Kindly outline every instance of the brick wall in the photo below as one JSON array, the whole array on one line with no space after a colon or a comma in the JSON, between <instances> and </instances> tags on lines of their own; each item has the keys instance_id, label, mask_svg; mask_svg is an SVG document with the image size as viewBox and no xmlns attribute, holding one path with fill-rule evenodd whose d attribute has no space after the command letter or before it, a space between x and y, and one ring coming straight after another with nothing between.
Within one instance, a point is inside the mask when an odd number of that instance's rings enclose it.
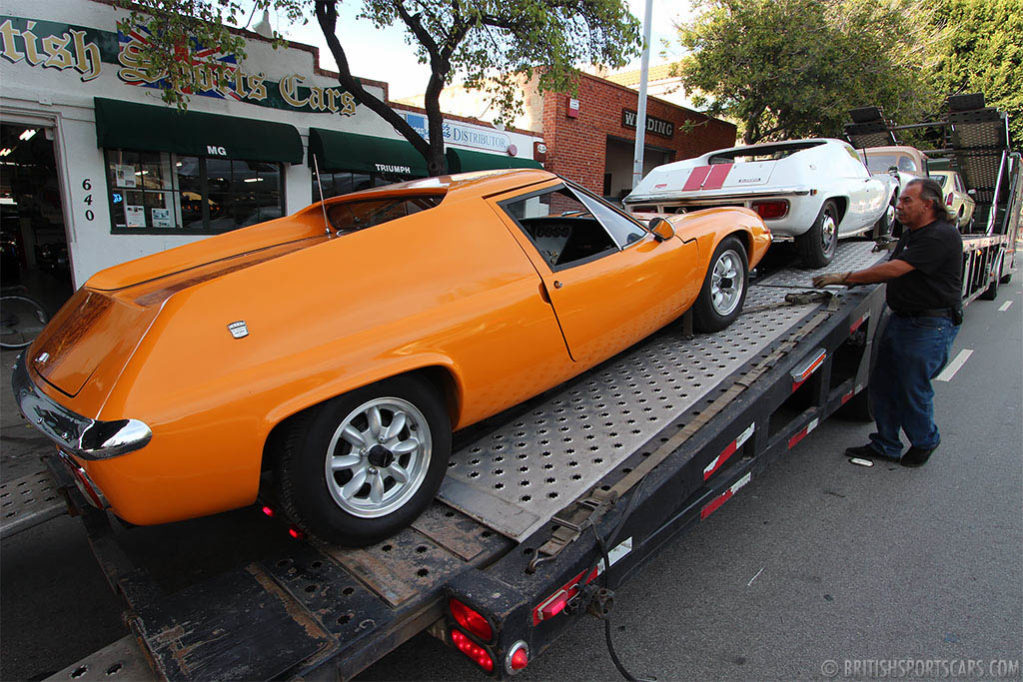
<instances>
[{"instance_id":1,"label":"brick wall","mask_svg":"<svg viewBox=\"0 0 1023 682\"><path fill-rule=\"evenodd\" d=\"M580 78L577 98L580 104L578 118L567 117L569 95L560 93L544 94L543 119L544 140L548 148L546 168L570 179L599 194L604 189L605 157L608 136L634 141L636 130L622 126L622 109L637 110L638 95L636 91L583 73ZM735 125L648 96L647 115L670 121L676 126L671 139L647 132L645 139L646 145L674 150L676 160L695 157L712 150L733 146L736 138ZM684 121L692 121L697 127L688 133L683 131Z\"/></svg>"}]
</instances>

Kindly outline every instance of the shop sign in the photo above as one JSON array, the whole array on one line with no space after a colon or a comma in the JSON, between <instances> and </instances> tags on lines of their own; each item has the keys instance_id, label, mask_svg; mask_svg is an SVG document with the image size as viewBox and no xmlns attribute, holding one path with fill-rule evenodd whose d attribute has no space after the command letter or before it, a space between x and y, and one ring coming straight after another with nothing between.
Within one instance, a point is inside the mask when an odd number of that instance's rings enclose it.
<instances>
[{"instance_id":1,"label":"shop sign","mask_svg":"<svg viewBox=\"0 0 1023 682\"><path fill-rule=\"evenodd\" d=\"M646 117L646 132L669 138L673 137L674 131L674 124L666 120L649 116ZM622 126L628 128L636 129L637 112L629 109L623 109L622 116Z\"/></svg>"},{"instance_id":2,"label":"shop sign","mask_svg":"<svg viewBox=\"0 0 1023 682\"><path fill-rule=\"evenodd\" d=\"M24 63L32 67L52 68L62 71L71 69L80 74L83 82L91 81L101 75L103 63L118 65L117 76L129 85L161 89L167 85L166 73L149 76L139 48L149 39L149 31L142 26L126 34L55 22L0 15L0 56L12 63ZM310 113L327 113L351 116L356 114L356 102L352 94L340 88L309 85L301 74L288 74L279 81L270 80L263 72L247 73L238 65L236 57L194 44L186 48L180 48L178 58L188 63L191 71L189 94L222 99L229 99L272 108ZM226 74L226 82L217 82L219 73Z\"/></svg>"},{"instance_id":3,"label":"shop sign","mask_svg":"<svg viewBox=\"0 0 1023 682\"><path fill-rule=\"evenodd\" d=\"M448 121L444 121L442 129L444 142L448 144L455 144L494 151L500 153L506 153L510 144L510 139L506 134L496 131L490 131L459 124ZM426 115L404 112L398 112L414 130L422 136L424 140L429 140L428 127L428 121Z\"/></svg>"}]
</instances>

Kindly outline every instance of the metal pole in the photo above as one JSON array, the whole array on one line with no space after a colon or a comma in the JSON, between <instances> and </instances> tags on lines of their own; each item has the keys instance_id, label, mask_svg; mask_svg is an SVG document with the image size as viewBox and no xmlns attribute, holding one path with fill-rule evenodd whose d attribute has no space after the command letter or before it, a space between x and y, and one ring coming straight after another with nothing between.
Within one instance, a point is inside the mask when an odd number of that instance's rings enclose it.
<instances>
[{"instance_id":1,"label":"metal pole","mask_svg":"<svg viewBox=\"0 0 1023 682\"><path fill-rule=\"evenodd\" d=\"M652 10L653 0L646 0L644 27L644 47L641 60L641 70L636 123L636 133L632 180L632 189L638 185L643 176L646 122L647 94L647 86L652 26Z\"/></svg>"}]
</instances>

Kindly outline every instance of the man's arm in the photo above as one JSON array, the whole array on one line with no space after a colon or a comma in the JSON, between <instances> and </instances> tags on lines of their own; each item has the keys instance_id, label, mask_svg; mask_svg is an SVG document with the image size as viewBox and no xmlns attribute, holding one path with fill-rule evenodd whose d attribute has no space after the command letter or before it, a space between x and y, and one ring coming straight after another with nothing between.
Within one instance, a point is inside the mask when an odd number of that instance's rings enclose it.
<instances>
[{"instance_id":1,"label":"man's arm","mask_svg":"<svg viewBox=\"0 0 1023 682\"><path fill-rule=\"evenodd\" d=\"M850 285L882 282L899 277L915 269L913 265L901 259L894 259L873 266L863 270L849 272L820 275L813 278L814 287L821 287L836 284Z\"/></svg>"}]
</instances>

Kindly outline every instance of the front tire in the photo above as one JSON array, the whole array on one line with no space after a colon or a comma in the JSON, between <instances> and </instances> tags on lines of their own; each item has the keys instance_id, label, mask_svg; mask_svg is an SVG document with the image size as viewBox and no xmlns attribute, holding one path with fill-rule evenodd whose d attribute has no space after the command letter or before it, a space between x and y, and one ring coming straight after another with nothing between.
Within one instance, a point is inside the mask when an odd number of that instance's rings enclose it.
<instances>
[{"instance_id":1,"label":"front tire","mask_svg":"<svg viewBox=\"0 0 1023 682\"><path fill-rule=\"evenodd\" d=\"M436 389L417 377L395 377L341 396L316 407L293 422L276 466L281 505L301 529L325 540L347 546L362 546L382 540L408 526L431 503L444 477L451 448L451 423Z\"/></svg>"},{"instance_id":2,"label":"front tire","mask_svg":"<svg viewBox=\"0 0 1023 682\"><path fill-rule=\"evenodd\" d=\"M802 263L809 268L819 268L828 265L834 257L837 248L839 215L837 204L832 200L827 200L822 206L821 211L810 230L796 238L796 244Z\"/></svg>"},{"instance_id":3,"label":"front tire","mask_svg":"<svg viewBox=\"0 0 1023 682\"><path fill-rule=\"evenodd\" d=\"M894 194L885 210L885 211L875 224L874 239L885 239L891 237L893 229L893 225L895 220L895 208L897 200Z\"/></svg>"},{"instance_id":4,"label":"front tire","mask_svg":"<svg viewBox=\"0 0 1023 682\"><path fill-rule=\"evenodd\" d=\"M699 332L713 332L723 330L736 319L741 312L748 287L748 264L746 251L739 239L732 236L723 239L716 249L699 295L692 308L694 329Z\"/></svg>"}]
</instances>

